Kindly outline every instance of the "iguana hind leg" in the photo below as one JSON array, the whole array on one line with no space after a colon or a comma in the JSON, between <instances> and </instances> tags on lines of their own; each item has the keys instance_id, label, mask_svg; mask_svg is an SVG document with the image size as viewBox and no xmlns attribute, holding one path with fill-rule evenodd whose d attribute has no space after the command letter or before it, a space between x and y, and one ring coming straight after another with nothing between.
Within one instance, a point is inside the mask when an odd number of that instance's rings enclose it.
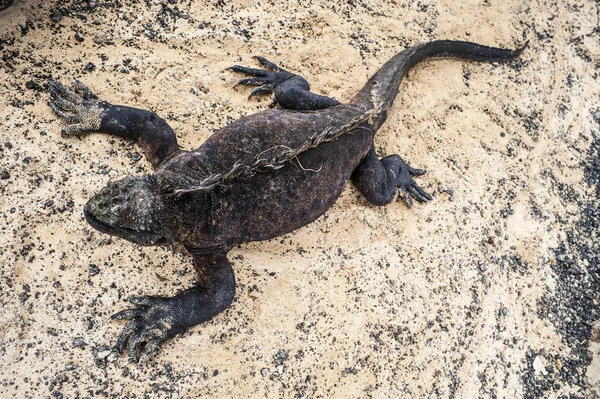
<instances>
[{"instance_id":1,"label":"iguana hind leg","mask_svg":"<svg viewBox=\"0 0 600 399\"><path fill-rule=\"evenodd\" d=\"M174 132L166 122L153 112L130 107L114 105L100 99L95 95L80 81L74 79L73 90L54 80L48 80L48 88L51 94L50 105L56 115L68 124L61 130L64 135L78 135L90 133L105 133L128 139L135 140L142 148L147 157L155 168L170 155L179 150Z\"/></svg>"},{"instance_id":2,"label":"iguana hind leg","mask_svg":"<svg viewBox=\"0 0 600 399\"><path fill-rule=\"evenodd\" d=\"M265 69L258 69L235 65L226 69L242 73L252 76L252 77L239 80L234 87L240 85L259 86L251 91L249 98L259 95L274 93L276 102L283 108L293 110L314 110L323 109L342 104L335 99L325 96L310 92L310 85L303 77L289 72L260 56L254 57Z\"/></svg>"},{"instance_id":3,"label":"iguana hind leg","mask_svg":"<svg viewBox=\"0 0 600 399\"><path fill-rule=\"evenodd\" d=\"M413 203L413 198L420 202L425 202L433 198L414 182L413 176L418 176L423 175L426 171L413 168L406 163L399 155L390 155L380 160L377 156L374 147L371 147L367 155L353 173L352 180L367 200L375 205L382 206L391 202L396 195L398 189L400 189L404 200L410 207Z\"/></svg>"}]
</instances>

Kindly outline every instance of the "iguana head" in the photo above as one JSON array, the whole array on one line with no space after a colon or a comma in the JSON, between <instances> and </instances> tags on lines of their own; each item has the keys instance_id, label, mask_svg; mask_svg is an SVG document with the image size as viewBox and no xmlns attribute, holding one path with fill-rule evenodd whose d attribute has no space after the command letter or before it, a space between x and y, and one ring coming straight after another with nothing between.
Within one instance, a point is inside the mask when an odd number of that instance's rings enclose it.
<instances>
[{"instance_id":1,"label":"iguana head","mask_svg":"<svg viewBox=\"0 0 600 399\"><path fill-rule=\"evenodd\" d=\"M154 178L150 175L128 177L108 184L85 205L84 213L89 225L102 232L120 237L141 245L160 245L167 244L167 239L160 231L160 224L158 218L160 214L161 205L160 196L156 194Z\"/></svg>"}]
</instances>

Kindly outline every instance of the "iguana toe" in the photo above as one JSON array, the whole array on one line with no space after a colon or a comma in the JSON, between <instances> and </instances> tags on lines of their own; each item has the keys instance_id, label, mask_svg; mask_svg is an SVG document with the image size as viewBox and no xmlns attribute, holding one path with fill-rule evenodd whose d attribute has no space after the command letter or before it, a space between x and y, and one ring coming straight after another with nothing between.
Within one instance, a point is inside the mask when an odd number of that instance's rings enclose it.
<instances>
[{"instance_id":1,"label":"iguana toe","mask_svg":"<svg viewBox=\"0 0 600 399\"><path fill-rule=\"evenodd\" d=\"M297 76L283 69L271 62L260 56L253 56L265 69L265 70L246 67L237 65L227 68L229 70L246 74L253 77L248 78L244 78L236 82L234 86L235 87L242 85L249 86L260 86L252 90L248 98L266 94L270 94L275 90L277 86L290 79Z\"/></svg>"}]
</instances>

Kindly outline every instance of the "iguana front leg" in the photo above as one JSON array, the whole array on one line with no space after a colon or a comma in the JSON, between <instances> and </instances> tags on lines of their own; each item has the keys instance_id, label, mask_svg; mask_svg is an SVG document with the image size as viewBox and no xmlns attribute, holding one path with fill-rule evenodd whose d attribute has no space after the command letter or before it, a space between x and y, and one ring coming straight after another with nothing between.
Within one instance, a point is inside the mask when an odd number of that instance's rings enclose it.
<instances>
[{"instance_id":1,"label":"iguana front leg","mask_svg":"<svg viewBox=\"0 0 600 399\"><path fill-rule=\"evenodd\" d=\"M250 93L249 98L255 96L265 94L275 93L275 100L282 108L294 110L315 110L322 109L341 104L339 101L329 97L310 92L310 86L306 79L296 74L289 72L260 56L254 57L265 69L258 69L235 65L226 69L236 72L240 72L254 77L239 80L234 87L240 85L259 86Z\"/></svg>"},{"instance_id":2,"label":"iguana front leg","mask_svg":"<svg viewBox=\"0 0 600 399\"><path fill-rule=\"evenodd\" d=\"M174 132L164 120L151 111L123 106L114 105L99 99L84 84L77 80L73 82L73 90L54 80L48 80L48 86L51 96L50 105L56 115L63 119L68 124L61 130L64 135L77 135L91 133L106 133L137 141L154 167L158 166L168 156L179 150Z\"/></svg>"},{"instance_id":3,"label":"iguana front leg","mask_svg":"<svg viewBox=\"0 0 600 399\"><path fill-rule=\"evenodd\" d=\"M111 318L121 320L132 319L123 330L116 343L116 349L119 353L127 347L130 361L144 361L156 354L164 342L191 327L209 320L229 307L233 300L235 293L235 282L233 270L225 254L212 254L214 255L194 256L194 263L199 278L197 286L182 292L173 297L156 297L148 296L131 298L129 301L138 307L115 313Z\"/></svg>"}]
</instances>

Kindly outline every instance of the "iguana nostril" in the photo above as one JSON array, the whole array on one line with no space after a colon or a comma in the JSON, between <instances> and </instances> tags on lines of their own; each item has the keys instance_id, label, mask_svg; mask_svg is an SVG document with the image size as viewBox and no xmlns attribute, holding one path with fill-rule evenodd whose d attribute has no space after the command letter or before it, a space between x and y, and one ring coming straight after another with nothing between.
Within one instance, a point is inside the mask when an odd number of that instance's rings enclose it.
<instances>
[{"instance_id":1,"label":"iguana nostril","mask_svg":"<svg viewBox=\"0 0 600 399\"><path fill-rule=\"evenodd\" d=\"M110 201L113 206L116 205L121 205L129 200L129 198L128 196L124 196L118 195L120 196L113 197Z\"/></svg>"}]
</instances>

